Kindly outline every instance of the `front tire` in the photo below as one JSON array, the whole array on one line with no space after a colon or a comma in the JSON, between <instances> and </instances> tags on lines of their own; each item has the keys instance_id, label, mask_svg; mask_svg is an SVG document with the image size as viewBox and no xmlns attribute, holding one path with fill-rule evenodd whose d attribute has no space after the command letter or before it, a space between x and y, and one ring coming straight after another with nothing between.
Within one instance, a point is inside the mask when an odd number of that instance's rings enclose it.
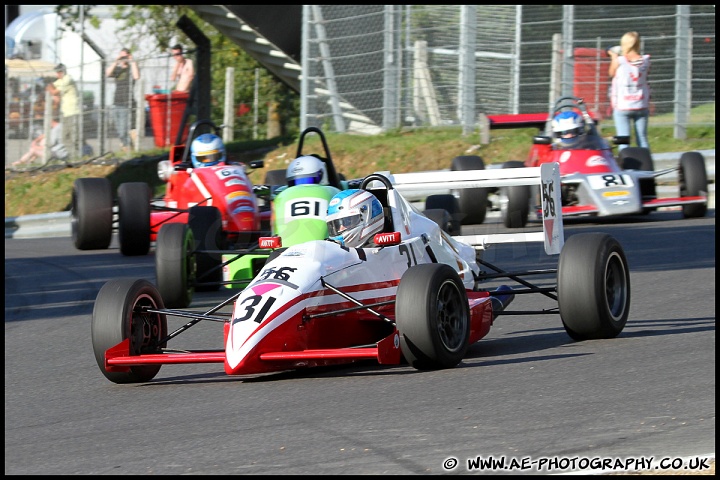
<instances>
[{"instance_id":1,"label":"front tire","mask_svg":"<svg viewBox=\"0 0 720 480\"><path fill-rule=\"evenodd\" d=\"M619 242L608 234L592 232L572 235L566 241L560 255L558 270L558 302L562 323L569 336L576 341L613 338L621 332L626 324L630 307L631 292L629 270L625 254Z\"/></svg>"},{"instance_id":2,"label":"front tire","mask_svg":"<svg viewBox=\"0 0 720 480\"><path fill-rule=\"evenodd\" d=\"M80 250L108 249L112 239L113 203L112 187L110 181L105 178L79 178L74 181L72 193L71 214L71 229L74 246Z\"/></svg>"},{"instance_id":3,"label":"front tire","mask_svg":"<svg viewBox=\"0 0 720 480\"><path fill-rule=\"evenodd\" d=\"M679 179L680 193L680 197L708 195L708 183L704 157L698 152L687 152L682 154L680 161ZM682 205L682 210L684 218L690 218L705 217L707 210L707 203L701 204Z\"/></svg>"},{"instance_id":4,"label":"front tire","mask_svg":"<svg viewBox=\"0 0 720 480\"><path fill-rule=\"evenodd\" d=\"M114 279L104 284L97 296L93 312L91 332L94 353L98 366L107 379L117 384L147 382L154 378L162 365L129 366L126 371L109 371L105 365L105 351L126 339L130 340L129 350L131 355L158 353L167 345L158 343L167 336L167 317L162 314L141 312L142 306L157 309L165 308L158 290L148 281L143 279Z\"/></svg>"},{"instance_id":5,"label":"front tire","mask_svg":"<svg viewBox=\"0 0 720 480\"><path fill-rule=\"evenodd\" d=\"M654 171L654 163L649 149L642 147L627 147L619 151L618 155L622 169L628 169L646 171Z\"/></svg>"},{"instance_id":6,"label":"front tire","mask_svg":"<svg viewBox=\"0 0 720 480\"><path fill-rule=\"evenodd\" d=\"M419 370L431 370L455 367L463 358L469 348L470 325L470 314L468 301L464 286L456 271L448 265L432 263L417 265L407 270L403 275L397 290L396 303L396 322L400 337L400 344L403 355L410 365Z\"/></svg>"},{"instance_id":7,"label":"front tire","mask_svg":"<svg viewBox=\"0 0 720 480\"><path fill-rule=\"evenodd\" d=\"M196 276L196 282L195 291L218 291L222 280L221 255L217 252L222 244L222 217L218 208L211 206L194 206L189 209L189 219L188 224L195 240ZM211 285L201 285L204 283L211 283Z\"/></svg>"},{"instance_id":8,"label":"front tire","mask_svg":"<svg viewBox=\"0 0 720 480\"><path fill-rule=\"evenodd\" d=\"M157 286L165 305L169 308L184 308L190 305L194 292L195 273L194 240L193 234L187 224L177 223L170 223L162 226L159 232L156 243L155 260Z\"/></svg>"}]
</instances>

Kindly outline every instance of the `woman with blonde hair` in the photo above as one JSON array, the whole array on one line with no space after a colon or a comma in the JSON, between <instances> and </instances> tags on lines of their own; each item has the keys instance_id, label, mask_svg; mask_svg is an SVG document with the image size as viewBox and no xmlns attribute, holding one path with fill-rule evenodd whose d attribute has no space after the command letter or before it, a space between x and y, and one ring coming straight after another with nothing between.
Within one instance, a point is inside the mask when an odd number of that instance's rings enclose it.
<instances>
[{"instance_id":1,"label":"woman with blonde hair","mask_svg":"<svg viewBox=\"0 0 720 480\"><path fill-rule=\"evenodd\" d=\"M626 33L621 37L620 50L615 47L607 51L611 58L609 74L612 78L611 93L611 103L613 110L613 117L616 129L616 136L630 136L631 122L634 123L635 138L638 146L650 149L647 133L648 129L650 92L648 81L648 77L650 66L650 55L644 55L640 53L640 47L641 39L639 34L635 31ZM619 151L628 145L619 145Z\"/></svg>"}]
</instances>

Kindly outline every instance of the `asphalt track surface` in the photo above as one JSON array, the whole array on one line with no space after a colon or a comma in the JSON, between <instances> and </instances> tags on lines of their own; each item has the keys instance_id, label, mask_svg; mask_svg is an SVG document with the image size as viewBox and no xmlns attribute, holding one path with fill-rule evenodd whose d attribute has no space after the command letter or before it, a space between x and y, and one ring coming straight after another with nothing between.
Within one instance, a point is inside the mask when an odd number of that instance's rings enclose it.
<instances>
[{"instance_id":1,"label":"asphalt track surface","mask_svg":"<svg viewBox=\"0 0 720 480\"><path fill-rule=\"evenodd\" d=\"M618 338L575 343L566 335L558 315L499 317L488 336L472 346L462 364L448 371L420 372L408 366L379 366L369 361L351 366L229 378L218 364L163 366L153 382L118 386L105 379L95 363L90 336L91 315L96 294L105 281L123 276L154 279L154 256L122 257L115 242L105 251L76 251L69 237L5 240L5 474L531 474L534 469L470 470L467 462L478 457L534 462L573 459L693 458L715 453L715 209L703 219L682 219L678 211L654 212L649 215L602 221L566 221L566 236L585 231L609 232L623 244L631 270L632 298L630 321ZM506 270L556 266L556 257L546 257L537 244L494 247L484 256ZM222 326L201 323L177 338L177 348L222 348ZM192 308L208 307L227 297L227 291L196 294ZM532 295L516 298L512 310L543 307L543 298ZM497 222L464 228L463 234L502 231ZM569 466L539 473L569 473ZM171 330L185 321L169 318Z\"/></svg>"}]
</instances>

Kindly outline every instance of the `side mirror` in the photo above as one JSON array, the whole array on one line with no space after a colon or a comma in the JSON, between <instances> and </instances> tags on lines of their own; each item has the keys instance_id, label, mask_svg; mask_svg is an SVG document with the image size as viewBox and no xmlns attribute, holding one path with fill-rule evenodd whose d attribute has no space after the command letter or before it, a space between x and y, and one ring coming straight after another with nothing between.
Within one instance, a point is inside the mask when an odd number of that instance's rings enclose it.
<instances>
[{"instance_id":1,"label":"side mirror","mask_svg":"<svg viewBox=\"0 0 720 480\"><path fill-rule=\"evenodd\" d=\"M157 173L160 180L167 182L173 174L174 168L173 163L169 160L163 160L157 163Z\"/></svg>"},{"instance_id":2,"label":"side mirror","mask_svg":"<svg viewBox=\"0 0 720 480\"><path fill-rule=\"evenodd\" d=\"M551 145L552 143L552 138L548 136L540 135L538 135L533 137L533 144L540 145Z\"/></svg>"},{"instance_id":3,"label":"side mirror","mask_svg":"<svg viewBox=\"0 0 720 480\"><path fill-rule=\"evenodd\" d=\"M258 159L260 160L253 160L249 162L249 166L254 169L260 168L264 168L264 160L262 159Z\"/></svg>"},{"instance_id":4,"label":"side mirror","mask_svg":"<svg viewBox=\"0 0 720 480\"><path fill-rule=\"evenodd\" d=\"M616 145L629 145L630 143L630 136L617 136L617 135L612 137L613 139L613 143Z\"/></svg>"}]
</instances>

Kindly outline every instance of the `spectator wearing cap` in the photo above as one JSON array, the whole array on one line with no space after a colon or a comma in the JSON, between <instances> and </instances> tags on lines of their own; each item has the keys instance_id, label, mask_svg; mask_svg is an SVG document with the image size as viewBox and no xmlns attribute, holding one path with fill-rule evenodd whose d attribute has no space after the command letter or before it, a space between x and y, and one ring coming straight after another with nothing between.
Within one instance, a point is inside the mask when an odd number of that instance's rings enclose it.
<instances>
[{"instance_id":1,"label":"spectator wearing cap","mask_svg":"<svg viewBox=\"0 0 720 480\"><path fill-rule=\"evenodd\" d=\"M67 72L65 65L61 63L54 68L58 79L48 85L47 88L54 98L54 102L60 104L60 110L62 118L62 142L67 148L70 158L78 158L79 154L78 145L80 109L78 90L75 82Z\"/></svg>"},{"instance_id":2,"label":"spectator wearing cap","mask_svg":"<svg viewBox=\"0 0 720 480\"><path fill-rule=\"evenodd\" d=\"M183 53L183 48L181 44L177 44L171 48L172 55L176 62L171 75L171 81L177 81L174 90L182 92L189 92L194 76L195 75L193 61L190 59L185 57Z\"/></svg>"},{"instance_id":3,"label":"spectator wearing cap","mask_svg":"<svg viewBox=\"0 0 720 480\"><path fill-rule=\"evenodd\" d=\"M137 106L133 93L133 85L140 79L140 71L129 49L123 48L116 59L106 70L106 77L115 79L115 88L113 108L114 122L117 133L121 143L121 147L123 151L128 151L131 146L131 138L135 144L137 137L137 132L134 127L133 119Z\"/></svg>"}]
</instances>

